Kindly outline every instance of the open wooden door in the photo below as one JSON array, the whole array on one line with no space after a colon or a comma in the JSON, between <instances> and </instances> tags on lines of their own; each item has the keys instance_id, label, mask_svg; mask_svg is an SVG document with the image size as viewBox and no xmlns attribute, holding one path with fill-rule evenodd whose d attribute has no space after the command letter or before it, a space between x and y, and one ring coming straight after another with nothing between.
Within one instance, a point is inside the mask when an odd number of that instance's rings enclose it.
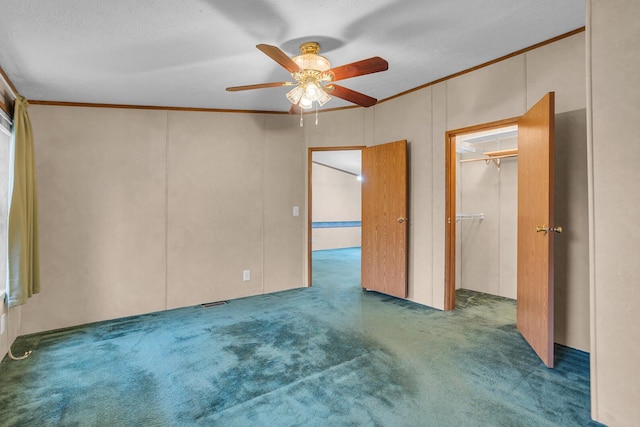
<instances>
[{"instance_id":1,"label":"open wooden door","mask_svg":"<svg viewBox=\"0 0 640 427\"><path fill-rule=\"evenodd\" d=\"M546 365L552 369L554 363L554 297L553 256L554 234L562 231L561 227L554 227L554 92L546 95L524 115L518 120L518 243L517 266L517 328Z\"/></svg>"},{"instance_id":2,"label":"open wooden door","mask_svg":"<svg viewBox=\"0 0 640 427\"><path fill-rule=\"evenodd\" d=\"M407 141L399 141L382 145L364 148L362 154L362 274L361 279L363 288L402 298L407 298Z\"/></svg>"}]
</instances>

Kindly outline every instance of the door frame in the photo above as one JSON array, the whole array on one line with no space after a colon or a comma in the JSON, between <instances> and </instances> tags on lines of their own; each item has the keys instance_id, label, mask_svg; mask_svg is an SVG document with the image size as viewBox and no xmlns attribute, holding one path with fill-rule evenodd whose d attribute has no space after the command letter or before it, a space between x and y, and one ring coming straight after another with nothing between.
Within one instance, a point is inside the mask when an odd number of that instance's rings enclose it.
<instances>
[{"instance_id":1,"label":"door frame","mask_svg":"<svg viewBox=\"0 0 640 427\"><path fill-rule=\"evenodd\" d=\"M307 274L307 286L312 288L312 211L313 213L312 204L312 183L313 151L349 151L358 150L362 151L367 146L337 146L335 147L308 147L307 180Z\"/></svg>"},{"instance_id":2,"label":"door frame","mask_svg":"<svg viewBox=\"0 0 640 427\"><path fill-rule=\"evenodd\" d=\"M517 125L520 116L510 118L492 122L451 130L445 132L445 251L444 284L444 310L451 310L455 309L456 238L456 181L457 167L456 144L456 136L495 129L515 125Z\"/></svg>"}]
</instances>

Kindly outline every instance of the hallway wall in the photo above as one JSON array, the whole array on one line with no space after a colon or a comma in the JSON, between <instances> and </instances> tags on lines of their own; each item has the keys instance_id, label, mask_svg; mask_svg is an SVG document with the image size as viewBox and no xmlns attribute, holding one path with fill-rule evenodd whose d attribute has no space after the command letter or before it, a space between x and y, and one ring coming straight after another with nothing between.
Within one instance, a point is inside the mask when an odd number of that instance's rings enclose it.
<instances>
[{"instance_id":1,"label":"hallway wall","mask_svg":"<svg viewBox=\"0 0 640 427\"><path fill-rule=\"evenodd\" d=\"M312 164L313 203L312 210L312 222L354 222L361 221L361 183L353 175L318 164ZM332 227L312 228L312 250L318 250L357 247L361 245L361 226L347 227Z\"/></svg>"}]
</instances>

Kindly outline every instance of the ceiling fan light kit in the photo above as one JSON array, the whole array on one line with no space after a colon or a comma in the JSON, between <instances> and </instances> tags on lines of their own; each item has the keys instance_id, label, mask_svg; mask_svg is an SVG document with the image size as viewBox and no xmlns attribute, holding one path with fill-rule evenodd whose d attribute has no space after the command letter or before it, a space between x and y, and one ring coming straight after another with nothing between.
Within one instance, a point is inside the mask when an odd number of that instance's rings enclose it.
<instances>
[{"instance_id":1,"label":"ceiling fan light kit","mask_svg":"<svg viewBox=\"0 0 640 427\"><path fill-rule=\"evenodd\" d=\"M317 110L318 106L323 106L331 99L329 92L334 96L364 107L373 106L378 100L355 91L333 84L333 82L344 79L387 70L388 66L387 61L379 57L375 57L337 67L332 69L328 59L319 54L320 46L317 42L305 42L300 45L300 54L291 58L277 47L263 44L255 46L261 51L278 63L290 73L295 82L280 82L228 87L226 91L238 91L281 86L296 86L285 95L292 104L290 112L294 112L296 106L303 110L312 109L315 101Z\"/></svg>"}]
</instances>

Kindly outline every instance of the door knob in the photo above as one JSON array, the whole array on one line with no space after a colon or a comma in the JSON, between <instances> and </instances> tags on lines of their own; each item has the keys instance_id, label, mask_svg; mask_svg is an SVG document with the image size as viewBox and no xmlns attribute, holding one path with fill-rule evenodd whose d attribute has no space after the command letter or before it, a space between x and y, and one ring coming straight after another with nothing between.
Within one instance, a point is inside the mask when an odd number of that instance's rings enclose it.
<instances>
[{"instance_id":1,"label":"door knob","mask_svg":"<svg viewBox=\"0 0 640 427\"><path fill-rule=\"evenodd\" d=\"M542 232L545 234L548 232L555 232L559 234L563 232L563 230L562 226L550 227L549 227L545 225L543 226L536 226L536 232Z\"/></svg>"},{"instance_id":2,"label":"door knob","mask_svg":"<svg viewBox=\"0 0 640 427\"><path fill-rule=\"evenodd\" d=\"M408 221L408 218L400 217L396 220L400 223L405 223L403 222Z\"/></svg>"}]
</instances>

